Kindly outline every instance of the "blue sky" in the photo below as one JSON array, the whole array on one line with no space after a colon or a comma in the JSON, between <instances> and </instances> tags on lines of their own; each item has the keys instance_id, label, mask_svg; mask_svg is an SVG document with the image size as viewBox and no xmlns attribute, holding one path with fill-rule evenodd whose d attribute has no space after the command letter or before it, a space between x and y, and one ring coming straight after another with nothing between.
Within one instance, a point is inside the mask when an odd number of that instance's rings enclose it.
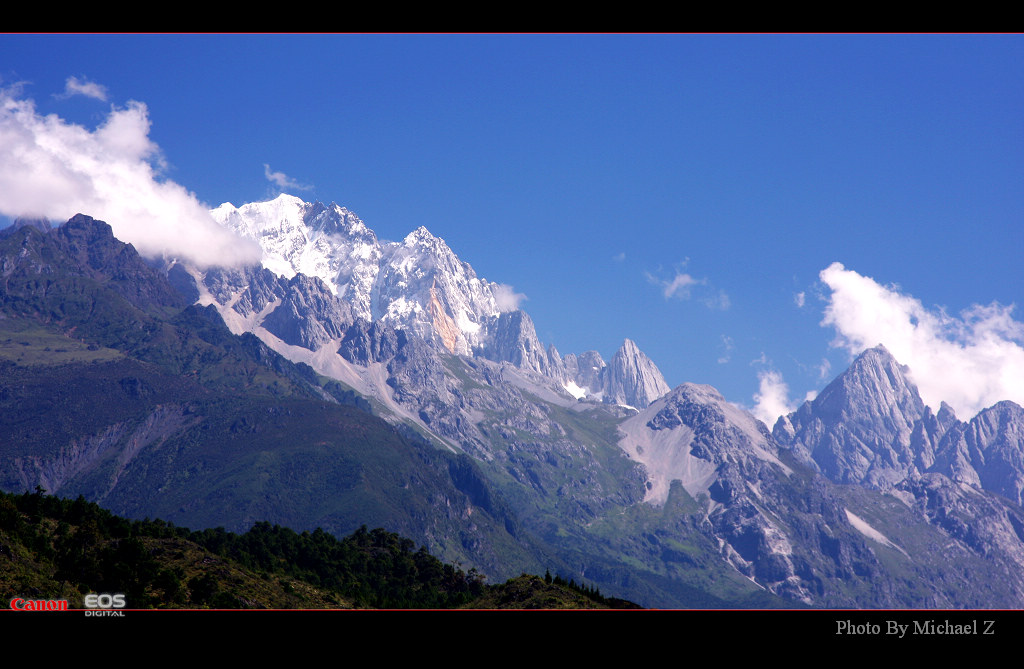
<instances>
[{"instance_id":1,"label":"blue sky","mask_svg":"<svg viewBox=\"0 0 1024 669\"><path fill-rule=\"evenodd\" d=\"M1024 390L1011 378L991 387L994 376L1024 377L1024 332L1019 311L1024 265L1024 38L1018 36L62 36L0 35L0 81L8 101L32 101L33 122L42 127L47 114L95 133L119 110L125 125L149 121L146 151L159 183L179 185L206 206L269 199L282 189L267 176L280 171L293 195L348 206L384 239L399 239L421 224L442 238L485 279L515 286L543 341L564 353L595 349L608 359L627 336L658 363L670 385L691 381L715 385L732 401L754 408L760 390L762 414L794 405L839 373L859 349L881 342L917 371L931 398L971 389L954 407L969 412L997 397L1024 401ZM17 215L1 193L27 192L10 158L19 127L8 109L0 126L0 214ZM940 381L960 369L952 389ZM875 317L891 307L897 310L884 322Z\"/></svg>"}]
</instances>

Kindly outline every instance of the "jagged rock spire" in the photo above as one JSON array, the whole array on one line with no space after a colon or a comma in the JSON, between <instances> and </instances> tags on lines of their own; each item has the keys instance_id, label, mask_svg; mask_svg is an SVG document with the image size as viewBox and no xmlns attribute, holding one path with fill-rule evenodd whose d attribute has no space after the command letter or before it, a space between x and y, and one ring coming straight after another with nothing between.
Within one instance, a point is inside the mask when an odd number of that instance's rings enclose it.
<instances>
[{"instance_id":1,"label":"jagged rock spire","mask_svg":"<svg viewBox=\"0 0 1024 669\"><path fill-rule=\"evenodd\" d=\"M776 424L775 437L782 443L791 445L816 464L826 476L835 481L845 483L864 483L882 487L900 481L912 470L923 466L910 443L916 425L925 414L925 406L909 375L909 369L897 362L883 345L865 351L815 398Z\"/></svg>"},{"instance_id":2,"label":"jagged rock spire","mask_svg":"<svg viewBox=\"0 0 1024 669\"><path fill-rule=\"evenodd\" d=\"M671 390L657 367L636 345L633 341L627 338L611 360L603 372L604 380L605 398L609 401L641 408L645 408L657 399L667 394Z\"/></svg>"}]
</instances>

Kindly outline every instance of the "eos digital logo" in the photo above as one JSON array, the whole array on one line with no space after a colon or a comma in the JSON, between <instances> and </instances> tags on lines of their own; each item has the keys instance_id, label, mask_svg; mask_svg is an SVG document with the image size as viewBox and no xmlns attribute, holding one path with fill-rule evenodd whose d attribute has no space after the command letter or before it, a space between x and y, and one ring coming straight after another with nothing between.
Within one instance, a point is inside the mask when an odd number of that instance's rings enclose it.
<instances>
[{"instance_id":1,"label":"eos digital logo","mask_svg":"<svg viewBox=\"0 0 1024 669\"><path fill-rule=\"evenodd\" d=\"M85 596L84 600L84 604L87 610L85 612L86 617L123 617L123 611L118 610L123 608L127 605L124 594L102 594L90 593Z\"/></svg>"}]
</instances>

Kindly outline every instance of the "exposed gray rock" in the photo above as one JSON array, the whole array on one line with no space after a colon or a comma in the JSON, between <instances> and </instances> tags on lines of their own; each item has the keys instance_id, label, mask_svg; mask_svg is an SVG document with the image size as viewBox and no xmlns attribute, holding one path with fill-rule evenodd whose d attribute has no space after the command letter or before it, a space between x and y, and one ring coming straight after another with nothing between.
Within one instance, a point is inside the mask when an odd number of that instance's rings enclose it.
<instances>
[{"instance_id":1,"label":"exposed gray rock","mask_svg":"<svg viewBox=\"0 0 1024 669\"><path fill-rule=\"evenodd\" d=\"M915 510L946 534L986 561L984 572L979 580L996 581L999 592L986 594L974 603L966 602L959 606L978 606L1019 608L1024 600L1024 515L1019 506L1007 504L1001 497L961 482L956 482L941 474L932 473L907 479L898 485L897 489L912 496Z\"/></svg>"},{"instance_id":2,"label":"exposed gray rock","mask_svg":"<svg viewBox=\"0 0 1024 669\"><path fill-rule=\"evenodd\" d=\"M240 268L210 268L203 277L203 284L218 303L230 307L242 316L261 313L270 303L277 299L284 293L287 282L277 277L273 272L257 266L249 266Z\"/></svg>"},{"instance_id":3,"label":"exposed gray rock","mask_svg":"<svg viewBox=\"0 0 1024 669\"><path fill-rule=\"evenodd\" d=\"M577 356L573 353L569 353L562 358L563 365L565 372L566 378L575 382L578 377L578 363Z\"/></svg>"},{"instance_id":4,"label":"exposed gray rock","mask_svg":"<svg viewBox=\"0 0 1024 669\"><path fill-rule=\"evenodd\" d=\"M815 399L777 422L773 433L708 387L686 384L671 392L654 363L628 339L607 364L596 351L560 356L553 346L545 352L526 313L498 309L493 285L482 280L440 240L421 227L398 243L378 242L356 218L338 215L338 207L282 201L273 206L301 208L301 223L263 221L259 232L268 249L297 272L300 261L311 265L363 321L336 323L345 316L326 314L327 296L309 287L291 296L270 281L252 277L214 294L230 300L240 315L258 313L281 300L267 319L280 337L286 325L300 328L289 337L310 347L341 336L340 356L360 366L384 363L390 398L431 433L487 464L495 480L517 482L508 490L527 518L536 508L586 526L616 503L635 504L641 492L631 472L647 470L646 502L665 505L676 480L704 511L699 529L731 567L773 593L817 605L868 606L956 606L987 601L1022 601L1015 584L1006 598L994 593L994 578L966 576L993 550L1002 569L1018 564L1023 524L989 489L1019 505L1024 487L1021 408L1005 402L962 424L945 404L935 413L924 405L908 371L880 346L865 352ZM544 384L531 374L585 388L588 398L605 401L602 411L621 411L612 404L635 406L641 414L620 424L630 467L619 472L587 427L539 398ZM958 518L979 518L989 511L1002 519L971 532ZM302 310L322 313L301 329L297 324ZM911 572L926 584L907 585ZM868 489L836 487L826 479ZM943 559L933 558L939 545L946 546ZM801 464L825 476L798 469ZM898 525L901 535L887 537Z\"/></svg>"},{"instance_id":5,"label":"exposed gray rock","mask_svg":"<svg viewBox=\"0 0 1024 669\"><path fill-rule=\"evenodd\" d=\"M296 274L289 279L277 276L269 270L261 267L252 266L241 268L210 268L203 278L203 284L217 302L252 321L252 327L261 326L289 344L315 350L328 341L341 337L353 319L351 306L334 295L319 278Z\"/></svg>"},{"instance_id":6,"label":"exposed gray rock","mask_svg":"<svg viewBox=\"0 0 1024 669\"><path fill-rule=\"evenodd\" d=\"M490 334L486 344L478 349L479 354L491 360L510 362L518 367L547 375L551 372L548 355L537 338L534 325L531 319L522 309L500 314L486 321L487 328Z\"/></svg>"},{"instance_id":7,"label":"exposed gray rock","mask_svg":"<svg viewBox=\"0 0 1024 669\"><path fill-rule=\"evenodd\" d=\"M1024 409L1012 402L1001 402L983 411L966 423L958 421L950 405L943 403L937 414L924 406L906 368L880 346L865 352L813 400L775 424L774 437L812 463L831 480L842 483L858 483L885 489L909 477L929 472L944 474L952 480L997 493L1019 505L1024 501Z\"/></svg>"},{"instance_id":8,"label":"exposed gray rock","mask_svg":"<svg viewBox=\"0 0 1024 669\"><path fill-rule=\"evenodd\" d=\"M364 320L358 319L345 331L338 353L342 357L351 362L362 366L366 366L373 362L389 362L406 342L406 336L404 330L397 330L389 324L379 320L370 325Z\"/></svg>"},{"instance_id":9,"label":"exposed gray rock","mask_svg":"<svg viewBox=\"0 0 1024 669\"><path fill-rule=\"evenodd\" d=\"M603 391L602 371L606 364L598 352L591 350L580 354L574 358L575 366L575 374L573 379L577 385L590 391L588 394L600 395ZM566 356L566 362L567 372L570 371L569 356Z\"/></svg>"},{"instance_id":10,"label":"exposed gray rock","mask_svg":"<svg viewBox=\"0 0 1024 669\"><path fill-rule=\"evenodd\" d=\"M394 387L397 401L414 404L421 398L436 399L443 405L449 405L452 399L447 390L445 367L438 357L436 350L428 343L418 337L407 337L387 366L388 374L388 385Z\"/></svg>"},{"instance_id":11,"label":"exposed gray rock","mask_svg":"<svg viewBox=\"0 0 1024 669\"><path fill-rule=\"evenodd\" d=\"M644 409L655 400L669 393L670 389L657 367L630 339L626 339L603 371L604 400L615 403L628 405Z\"/></svg>"},{"instance_id":12,"label":"exposed gray rock","mask_svg":"<svg viewBox=\"0 0 1024 669\"><path fill-rule=\"evenodd\" d=\"M179 263L174 263L167 269L167 275L168 281L177 291L183 295L188 303L193 304L199 300L200 296L200 292L195 278Z\"/></svg>"},{"instance_id":13,"label":"exposed gray rock","mask_svg":"<svg viewBox=\"0 0 1024 669\"><path fill-rule=\"evenodd\" d=\"M54 227L52 222L45 218L18 217L14 219L11 225L0 229L0 238L7 237L23 227L31 227L41 232L45 233L50 231Z\"/></svg>"},{"instance_id":14,"label":"exposed gray rock","mask_svg":"<svg viewBox=\"0 0 1024 669\"><path fill-rule=\"evenodd\" d=\"M926 407L921 418L915 425L911 438L910 448L916 455L917 470L926 471L932 469L935 464L937 450L940 442L950 429L959 424L951 407L943 401L937 414L933 413L930 407Z\"/></svg>"},{"instance_id":15,"label":"exposed gray rock","mask_svg":"<svg viewBox=\"0 0 1024 669\"><path fill-rule=\"evenodd\" d=\"M352 319L351 308L347 303L335 297L319 278L297 274L287 282L280 298L281 302L262 322L263 327L289 344L315 350L326 342L342 337Z\"/></svg>"},{"instance_id":16,"label":"exposed gray rock","mask_svg":"<svg viewBox=\"0 0 1024 669\"><path fill-rule=\"evenodd\" d=\"M555 379L569 379L567 371L564 363L556 348L553 344L548 347L547 354L548 375Z\"/></svg>"},{"instance_id":17,"label":"exposed gray rock","mask_svg":"<svg viewBox=\"0 0 1024 669\"><path fill-rule=\"evenodd\" d=\"M289 278L299 273L318 277L337 291L337 295L349 303L356 317L371 319L371 292L378 273L382 250L375 234L353 213L335 204L305 203L291 195L282 195L272 201L247 204L237 208L226 202L210 212L216 221L245 238L257 242L263 250L262 265L277 275Z\"/></svg>"},{"instance_id":18,"label":"exposed gray rock","mask_svg":"<svg viewBox=\"0 0 1024 669\"><path fill-rule=\"evenodd\" d=\"M873 487L884 488L897 482L927 463L928 457L921 458L911 445L915 427L925 414L925 407L914 384L908 379L908 368L899 364L884 347L878 346L863 353L813 400L805 403L785 421L779 422L774 435L781 443L797 447L807 455L828 478L839 483L860 483Z\"/></svg>"},{"instance_id":19,"label":"exposed gray rock","mask_svg":"<svg viewBox=\"0 0 1024 669\"><path fill-rule=\"evenodd\" d=\"M966 424L959 423L947 431L939 445L934 470L946 474L956 481L962 481L1003 496L1018 505L1024 505L1024 409L1011 401L1004 401L980 412Z\"/></svg>"}]
</instances>

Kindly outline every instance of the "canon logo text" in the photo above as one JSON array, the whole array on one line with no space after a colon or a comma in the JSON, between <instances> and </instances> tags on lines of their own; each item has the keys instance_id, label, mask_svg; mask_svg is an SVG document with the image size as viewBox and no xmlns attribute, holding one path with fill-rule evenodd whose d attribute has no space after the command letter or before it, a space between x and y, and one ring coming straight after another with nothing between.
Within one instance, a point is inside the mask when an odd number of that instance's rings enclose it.
<instances>
[{"instance_id":1,"label":"canon logo text","mask_svg":"<svg viewBox=\"0 0 1024 669\"><path fill-rule=\"evenodd\" d=\"M25 611L68 611L68 600L27 600L20 598L12 598L9 605L12 610Z\"/></svg>"}]
</instances>

